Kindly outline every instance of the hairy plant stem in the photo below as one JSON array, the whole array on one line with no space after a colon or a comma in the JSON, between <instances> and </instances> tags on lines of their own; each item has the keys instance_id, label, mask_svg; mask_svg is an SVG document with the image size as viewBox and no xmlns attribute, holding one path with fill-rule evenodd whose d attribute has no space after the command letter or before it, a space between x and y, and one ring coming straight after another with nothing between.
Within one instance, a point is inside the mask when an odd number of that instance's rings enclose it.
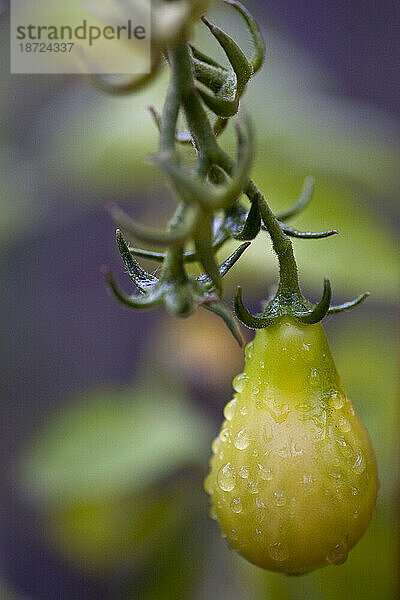
<instances>
[{"instance_id":1,"label":"hairy plant stem","mask_svg":"<svg viewBox=\"0 0 400 600\"><path fill-rule=\"evenodd\" d=\"M175 153L177 123L180 107L182 106L188 128L197 152L196 175L205 179L212 165L218 164L231 177L235 166L233 159L224 152L218 145L214 131L195 86L188 45L183 42L168 48L168 59L171 71L171 78L161 121L160 152L171 156ZM271 238L274 250L278 258L279 266L279 283L277 297L280 303L306 309L307 305L302 295L299 287L297 267L291 241L282 229L262 194L250 179L245 188L245 192L251 202L257 202L261 216ZM181 245L168 249L163 273L184 276L183 249ZM179 221L188 205L181 203L169 225L171 231Z\"/></svg>"},{"instance_id":2,"label":"hairy plant stem","mask_svg":"<svg viewBox=\"0 0 400 600\"><path fill-rule=\"evenodd\" d=\"M244 190L244 192L252 203L254 202L258 203L260 213L266 228L271 238L274 251L277 256L279 265L279 283L278 290L276 295L280 303L289 305L295 304L296 309L300 308L304 309L308 309L308 304L303 297L299 287L298 272L292 244L290 239L283 231L278 221L270 208L263 195L252 180L249 180ZM223 152L220 152L218 164L222 168L231 176L234 164L230 156Z\"/></svg>"}]
</instances>

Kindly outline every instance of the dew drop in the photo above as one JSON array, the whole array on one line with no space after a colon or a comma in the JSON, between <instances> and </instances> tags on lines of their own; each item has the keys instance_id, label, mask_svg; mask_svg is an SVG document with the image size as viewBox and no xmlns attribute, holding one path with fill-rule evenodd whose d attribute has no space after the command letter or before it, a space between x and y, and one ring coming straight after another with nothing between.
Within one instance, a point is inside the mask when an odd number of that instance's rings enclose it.
<instances>
[{"instance_id":1,"label":"dew drop","mask_svg":"<svg viewBox=\"0 0 400 600\"><path fill-rule=\"evenodd\" d=\"M304 474L302 480L302 482L306 484L310 484L313 483L313 478L311 474Z\"/></svg>"},{"instance_id":2,"label":"dew drop","mask_svg":"<svg viewBox=\"0 0 400 600\"><path fill-rule=\"evenodd\" d=\"M316 378L317 376L317 369L313 368L312 370L311 368L311 378Z\"/></svg>"},{"instance_id":3,"label":"dew drop","mask_svg":"<svg viewBox=\"0 0 400 600\"><path fill-rule=\"evenodd\" d=\"M237 400L238 399L234 398L225 406L224 411L224 416L228 421L232 420L236 411L237 405Z\"/></svg>"},{"instance_id":4,"label":"dew drop","mask_svg":"<svg viewBox=\"0 0 400 600\"><path fill-rule=\"evenodd\" d=\"M248 411L246 406L244 404L240 409L240 413L244 416L246 416Z\"/></svg>"},{"instance_id":5,"label":"dew drop","mask_svg":"<svg viewBox=\"0 0 400 600\"><path fill-rule=\"evenodd\" d=\"M233 383L233 387L235 391L239 393L243 391L249 378L247 374L245 373L241 373L234 378Z\"/></svg>"},{"instance_id":6,"label":"dew drop","mask_svg":"<svg viewBox=\"0 0 400 600\"><path fill-rule=\"evenodd\" d=\"M271 423L266 423L264 427L264 435L265 441L269 442L272 438L273 437L272 432L272 426L269 424Z\"/></svg>"},{"instance_id":7,"label":"dew drop","mask_svg":"<svg viewBox=\"0 0 400 600\"><path fill-rule=\"evenodd\" d=\"M236 530L234 529L232 529L231 532L230 537L232 540L236 540L238 539L238 535Z\"/></svg>"},{"instance_id":8,"label":"dew drop","mask_svg":"<svg viewBox=\"0 0 400 600\"><path fill-rule=\"evenodd\" d=\"M283 492L281 491L275 491L273 495L274 495L274 502L276 506L281 507L285 505L286 503L286 499Z\"/></svg>"},{"instance_id":9,"label":"dew drop","mask_svg":"<svg viewBox=\"0 0 400 600\"><path fill-rule=\"evenodd\" d=\"M252 457L253 455L256 459L258 456L258 450L255 448L252 452Z\"/></svg>"},{"instance_id":10,"label":"dew drop","mask_svg":"<svg viewBox=\"0 0 400 600\"><path fill-rule=\"evenodd\" d=\"M261 369L264 369L265 368L265 364L264 361L260 361L259 365Z\"/></svg>"},{"instance_id":11,"label":"dew drop","mask_svg":"<svg viewBox=\"0 0 400 600\"><path fill-rule=\"evenodd\" d=\"M265 503L258 497L255 498L255 503L258 508L265 509L266 507Z\"/></svg>"},{"instance_id":12,"label":"dew drop","mask_svg":"<svg viewBox=\"0 0 400 600\"><path fill-rule=\"evenodd\" d=\"M285 404L281 404L273 403L270 399L266 398L268 399L264 399L264 407L270 414L276 423L281 424L286 420L290 412L289 406Z\"/></svg>"},{"instance_id":13,"label":"dew drop","mask_svg":"<svg viewBox=\"0 0 400 600\"><path fill-rule=\"evenodd\" d=\"M217 520L217 514L214 506L212 504L209 510L209 515L213 520Z\"/></svg>"},{"instance_id":14,"label":"dew drop","mask_svg":"<svg viewBox=\"0 0 400 600\"><path fill-rule=\"evenodd\" d=\"M239 470L239 476L243 479L247 479L249 476L249 467L245 466L241 466Z\"/></svg>"},{"instance_id":15,"label":"dew drop","mask_svg":"<svg viewBox=\"0 0 400 600\"><path fill-rule=\"evenodd\" d=\"M348 553L344 545L340 544L336 544L332 550L328 553L327 558L327 562L331 564L338 565L342 564L346 561Z\"/></svg>"},{"instance_id":16,"label":"dew drop","mask_svg":"<svg viewBox=\"0 0 400 600\"><path fill-rule=\"evenodd\" d=\"M347 443L345 439L341 437L342 438L337 438L335 439L336 443L340 445L340 446L344 448L347 447Z\"/></svg>"},{"instance_id":17,"label":"dew drop","mask_svg":"<svg viewBox=\"0 0 400 600\"><path fill-rule=\"evenodd\" d=\"M256 395L258 395L260 390L258 389L260 388L256 387L253 389L253 394Z\"/></svg>"},{"instance_id":18,"label":"dew drop","mask_svg":"<svg viewBox=\"0 0 400 600\"><path fill-rule=\"evenodd\" d=\"M217 454L219 449L220 444L220 440L219 437L218 437L213 440L211 447L213 454Z\"/></svg>"},{"instance_id":19,"label":"dew drop","mask_svg":"<svg viewBox=\"0 0 400 600\"><path fill-rule=\"evenodd\" d=\"M251 342L247 344L245 348L245 356L246 360L251 358L253 353L254 344L255 343Z\"/></svg>"},{"instance_id":20,"label":"dew drop","mask_svg":"<svg viewBox=\"0 0 400 600\"><path fill-rule=\"evenodd\" d=\"M234 445L237 449L242 450L246 449L249 445L250 444L250 440L247 429L246 427L238 432L234 440Z\"/></svg>"},{"instance_id":21,"label":"dew drop","mask_svg":"<svg viewBox=\"0 0 400 600\"><path fill-rule=\"evenodd\" d=\"M305 351L309 351L310 349L310 344L304 343L303 344L303 348Z\"/></svg>"},{"instance_id":22,"label":"dew drop","mask_svg":"<svg viewBox=\"0 0 400 600\"><path fill-rule=\"evenodd\" d=\"M345 418L341 417L339 420L338 425L341 432L345 433L350 431L351 430L351 426L349 422Z\"/></svg>"},{"instance_id":23,"label":"dew drop","mask_svg":"<svg viewBox=\"0 0 400 600\"><path fill-rule=\"evenodd\" d=\"M328 402L330 407L337 410L341 409L343 406L343 400L342 396L338 396L338 392L333 392Z\"/></svg>"},{"instance_id":24,"label":"dew drop","mask_svg":"<svg viewBox=\"0 0 400 600\"><path fill-rule=\"evenodd\" d=\"M256 527L255 532L256 536L259 536L262 532L262 530L257 528Z\"/></svg>"},{"instance_id":25,"label":"dew drop","mask_svg":"<svg viewBox=\"0 0 400 600\"><path fill-rule=\"evenodd\" d=\"M220 441L224 443L228 441L230 437L230 433L229 429L225 428L226 429L222 429L219 436Z\"/></svg>"},{"instance_id":26,"label":"dew drop","mask_svg":"<svg viewBox=\"0 0 400 600\"><path fill-rule=\"evenodd\" d=\"M212 494L214 490L213 481L211 475L211 474L207 476L204 481L204 488L207 494L211 495Z\"/></svg>"},{"instance_id":27,"label":"dew drop","mask_svg":"<svg viewBox=\"0 0 400 600\"><path fill-rule=\"evenodd\" d=\"M356 459L353 465L353 470L359 475L363 473L366 467L366 463L365 458L361 450L358 450L357 453Z\"/></svg>"},{"instance_id":28,"label":"dew drop","mask_svg":"<svg viewBox=\"0 0 400 600\"><path fill-rule=\"evenodd\" d=\"M217 481L219 486L221 490L229 492L234 489L235 485L235 472L232 464L228 462L228 463L223 466L219 471L217 475Z\"/></svg>"},{"instance_id":29,"label":"dew drop","mask_svg":"<svg viewBox=\"0 0 400 600\"><path fill-rule=\"evenodd\" d=\"M240 497L239 497L232 499L231 508L232 512L238 514L242 512L242 506Z\"/></svg>"},{"instance_id":30,"label":"dew drop","mask_svg":"<svg viewBox=\"0 0 400 600\"><path fill-rule=\"evenodd\" d=\"M254 480L249 480L248 485L249 492L252 494L257 494L259 491L258 486L258 482Z\"/></svg>"},{"instance_id":31,"label":"dew drop","mask_svg":"<svg viewBox=\"0 0 400 600\"><path fill-rule=\"evenodd\" d=\"M358 495L359 491L357 487L352 487L351 492L352 490L352 495L354 496Z\"/></svg>"},{"instance_id":32,"label":"dew drop","mask_svg":"<svg viewBox=\"0 0 400 600\"><path fill-rule=\"evenodd\" d=\"M289 554L287 548L280 542L276 542L271 544L270 544L268 549L269 553L273 560L278 561L276 562L281 562L285 560L289 557Z\"/></svg>"},{"instance_id":33,"label":"dew drop","mask_svg":"<svg viewBox=\"0 0 400 600\"><path fill-rule=\"evenodd\" d=\"M290 458L291 454L290 455L290 450L288 445L286 445L278 450L278 455L282 457L283 458Z\"/></svg>"},{"instance_id":34,"label":"dew drop","mask_svg":"<svg viewBox=\"0 0 400 600\"><path fill-rule=\"evenodd\" d=\"M271 469L263 466L262 464L258 463L259 475L261 479L265 481L269 481L272 480L273 477Z\"/></svg>"},{"instance_id":35,"label":"dew drop","mask_svg":"<svg viewBox=\"0 0 400 600\"><path fill-rule=\"evenodd\" d=\"M356 509L353 513L353 518L356 519L359 517L359 511L357 510Z\"/></svg>"},{"instance_id":36,"label":"dew drop","mask_svg":"<svg viewBox=\"0 0 400 600\"><path fill-rule=\"evenodd\" d=\"M300 412L306 412L312 410L312 406L310 404L306 403L302 403L295 406L295 408Z\"/></svg>"},{"instance_id":37,"label":"dew drop","mask_svg":"<svg viewBox=\"0 0 400 600\"><path fill-rule=\"evenodd\" d=\"M329 476L335 479L340 480L342 477L343 476L339 473L338 473L333 472L329 473Z\"/></svg>"}]
</instances>

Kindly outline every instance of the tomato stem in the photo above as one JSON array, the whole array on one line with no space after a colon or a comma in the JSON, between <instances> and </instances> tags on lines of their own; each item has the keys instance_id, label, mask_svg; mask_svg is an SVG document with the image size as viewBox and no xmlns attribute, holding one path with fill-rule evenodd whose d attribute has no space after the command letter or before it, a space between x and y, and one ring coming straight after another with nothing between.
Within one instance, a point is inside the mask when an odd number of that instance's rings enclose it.
<instances>
[{"instance_id":1,"label":"tomato stem","mask_svg":"<svg viewBox=\"0 0 400 600\"><path fill-rule=\"evenodd\" d=\"M254 146L252 127L247 117L236 128L238 150L235 160L220 146L218 136L224 131L230 118L238 113L240 101L249 81L263 63L265 48L258 24L239 0L226 0L243 18L252 38L253 52L250 60L234 39L203 16L202 21L224 52L229 64L226 68L187 42L194 19L201 17L194 6L171 37L166 30L161 39L153 39L152 62L155 70L143 80L113 85L101 79L96 81L106 92L126 93L152 79L165 57L171 73L164 105L161 116L154 107L148 107L160 134L158 155L153 161L168 175L177 198L177 207L165 230L157 230L137 223L118 207L112 207L111 212L118 225L135 239L162 247L162 253L130 247L120 232L116 233L118 245L127 272L140 295L123 294L109 271L105 273L110 289L120 301L134 308L147 308L163 303L169 312L177 316L186 317L201 305L221 316L239 343L241 338L237 325L227 304L222 301L222 278L262 229L268 231L279 265L279 283L277 292L261 315L252 316L244 306L239 288L235 300L236 313L243 323L252 328L267 327L284 315L290 315L305 323L316 323L328 313L340 312L361 303L366 294L347 304L330 307L331 291L329 280L325 279L322 298L314 307L303 297L299 284L297 266L290 237L307 238L321 238L336 234L336 229L322 232L298 231L283 222L299 212L311 198L314 180L306 178L300 199L291 209L275 216L263 195L249 176ZM190 169L181 163L178 148L181 143L191 143L196 153L194 167ZM230 239L246 242L220 265L215 254ZM136 261L134 255L157 260L161 265L159 278L145 272ZM186 270L186 262L199 262L204 272L199 278L191 277ZM178 122L181 112L186 120L187 131L178 131ZM244 192L252 204L249 211L239 202ZM162 14L156 9L153 18L162 25ZM209 111L215 115L211 121Z\"/></svg>"}]
</instances>

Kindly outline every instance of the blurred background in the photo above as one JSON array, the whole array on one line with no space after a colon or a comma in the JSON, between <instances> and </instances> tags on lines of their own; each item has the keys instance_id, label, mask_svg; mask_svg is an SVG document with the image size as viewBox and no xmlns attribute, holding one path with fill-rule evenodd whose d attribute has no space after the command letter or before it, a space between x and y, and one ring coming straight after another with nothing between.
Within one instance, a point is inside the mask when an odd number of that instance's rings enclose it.
<instances>
[{"instance_id":1,"label":"blurred background","mask_svg":"<svg viewBox=\"0 0 400 600\"><path fill-rule=\"evenodd\" d=\"M376 450L381 484L376 510L369 529L343 566L326 568L296 579L261 571L228 550L208 512L208 499L202 488L212 441L222 421L222 408L232 395L231 381L243 365L243 354L217 317L201 311L186 321L173 320L161 309L139 314L121 307L107 294L99 267L109 264L125 288L129 289L114 242L114 225L104 207L112 199L144 221L161 220L172 209L163 178L145 159L157 149L157 135L145 106L150 102L161 108L166 85L165 73L150 87L132 97L110 98L93 89L84 77L10 75L7 3L1 3L0 172L1 373L0 597L5 600L220 600L305 600L394 599L398 597L398 365L397 310L399 283L398 247L399 147L399 5L396 1L253 0L246 3L262 24L268 53L265 67L252 84L243 102L256 124L258 151L252 174L275 211L288 207L297 196L307 174L316 177L314 201L293 224L313 230L337 228L341 235L325 240L294 242L304 293L318 299L324 274L329 274L337 304L369 289L371 298L353 312L327 319L325 326L342 381L367 426ZM242 284L248 305L255 311L276 279L276 267L267 238L259 235L226 281L226 295L231 298L236 282ZM237 16L217 6L210 15L246 44L246 31ZM215 50L205 32L198 28L199 44Z\"/></svg>"}]
</instances>

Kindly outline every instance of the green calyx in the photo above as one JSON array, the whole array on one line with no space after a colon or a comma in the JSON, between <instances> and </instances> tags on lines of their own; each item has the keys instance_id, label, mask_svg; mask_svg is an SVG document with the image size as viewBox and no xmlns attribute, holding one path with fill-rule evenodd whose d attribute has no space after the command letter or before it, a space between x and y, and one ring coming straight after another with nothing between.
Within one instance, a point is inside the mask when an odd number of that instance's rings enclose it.
<instances>
[{"instance_id":1,"label":"green calyx","mask_svg":"<svg viewBox=\"0 0 400 600\"><path fill-rule=\"evenodd\" d=\"M180 253L175 247L165 260L159 278L144 271L133 257L121 231L118 229L116 233L117 244L127 272L138 293L129 295L122 291L109 270L104 268L105 278L114 296L122 303L130 308L141 310L155 307L163 303L170 314L183 317L190 316L198 306L202 306L222 317L238 342L242 345L242 338L227 304L213 292L214 282L210 276L205 273L196 278L189 277L184 268L183 262L179 260ZM228 272L248 247L249 243L244 243L217 268L218 273L221 278Z\"/></svg>"},{"instance_id":2,"label":"green calyx","mask_svg":"<svg viewBox=\"0 0 400 600\"><path fill-rule=\"evenodd\" d=\"M331 305L332 290L328 277L324 278L323 291L320 301L314 306L302 295L299 285L297 267L289 234L281 222L274 216L265 200L252 183L250 183L249 197L253 197L253 203L257 204L263 227L269 232L279 264L279 283L277 291L262 313L257 315L252 315L243 304L241 288L238 287L235 299L235 310L238 317L243 324L252 329L264 328L275 324L284 316L291 316L301 323L306 324L314 324L320 321L328 314L334 314L348 310L359 304L370 295L368 291L354 300L341 305ZM287 218L297 213L307 202L310 195L304 200L304 191L297 205L280 218ZM306 234L298 237L327 237L338 231L333 230L316 234Z\"/></svg>"},{"instance_id":3,"label":"green calyx","mask_svg":"<svg viewBox=\"0 0 400 600\"><path fill-rule=\"evenodd\" d=\"M149 309L163 304L171 315L187 318L199 307L210 310L222 318L240 344L242 339L237 323L228 305L223 299L222 279L261 231L268 232L279 262L279 283L277 292L261 314L253 315L243 306L241 288L237 291L235 302L236 315L244 325L254 329L268 327L286 314L305 324L317 323L326 315L349 309L363 301L367 294L340 306L331 306L331 289L329 280L325 278L321 300L314 306L303 297L299 286L297 269L290 238L314 239L327 237L339 233L334 229L320 232L300 231L287 224L287 220L299 213L312 198L313 178L306 178L299 200L287 211L274 215L250 176L255 142L250 120L244 117L236 126L237 150L235 157L229 156L219 143L219 137L239 109L241 99L250 81L264 61L265 47L259 27L247 9L237 0L223 0L241 15L250 34L254 51L249 59L232 37L201 14L208 2L183 0L180 4L157 0L154 13L151 73L138 79L116 83L93 75L94 83L104 91L116 94L127 94L146 84L153 78L164 63L168 65L171 75L164 106L161 114L151 105L149 109L160 135L159 150L153 161L167 176L177 201L176 211L164 230L140 224L116 205L109 208L117 226L117 244L128 275L137 290L133 295L123 292L108 269L104 270L107 283L114 296L127 307L140 310ZM228 64L224 66L191 44L188 39L193 23L199 18L224 51ZM179 8L179 25L172 38L164 28L162 14ZM221 265L217 254L228 240L243 242ZM137 256L160 263L158 277L145 271L138 263ZM188 168L180 158L182 143L194 154L194 167ZM156 250L143 249L127 244L121 230L136 242L155 246ZM186 265L197 262L204 273L198 277L190 276ZM178 121L182 116L187 129L179 130ZM243 194L250 202L249 208L240 202Z\"/></svg>"}]
</instances>

